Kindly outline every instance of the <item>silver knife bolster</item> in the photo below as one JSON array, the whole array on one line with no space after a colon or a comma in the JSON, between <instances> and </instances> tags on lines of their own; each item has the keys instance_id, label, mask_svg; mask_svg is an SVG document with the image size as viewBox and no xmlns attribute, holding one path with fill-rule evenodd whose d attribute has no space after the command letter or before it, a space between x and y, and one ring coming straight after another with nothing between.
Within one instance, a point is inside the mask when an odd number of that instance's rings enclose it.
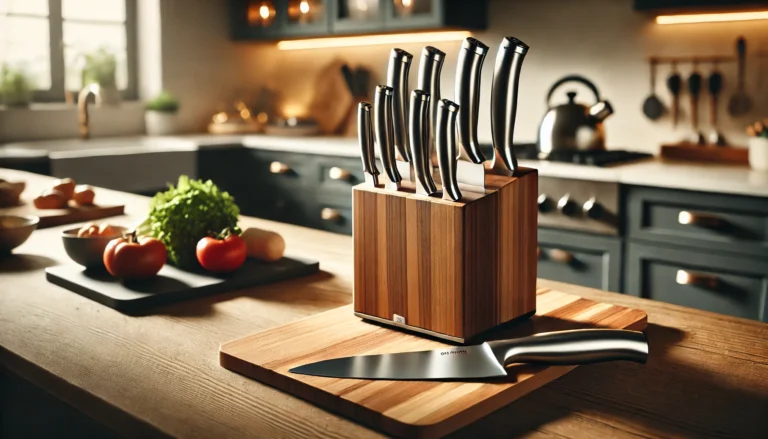
<instances>
[{"instance_id":1,"label":"silver knife bolster","mask_svg":"<svg viewBox=\"0 0 768 439\"><path fill-rule=\"evenodd\" d=\"M528 46L518 39L511 37L505 37L502 42L497 55L492 86L491 101L491 128L494 147L498 153L494 155L493 168L500 169L500 164L495 163L499 157L507 169L514 172L518 166L513 147L514 127L515 123L520 72L525 55L528 50Z\"/></svg>"},{"instance_id":2,"label":"silver knife bolster","mask_svg":"<svg viewBox=\"0 0 768 439\"><path fill-rule=\"evenodd\" d=\"M411 162L407 126L408 98L408 83L410 66L413 56L408 52L398 48L394 48L391 52L387 73L387 85L393 88L393 138L397 154L397 159L402 161ZM411 177L403 177L408 179Z\"/></svg>"},{"instance_id":3,"label":"silver knife bolster","mask_svg":"<svg viewBox=\"0 0 768 439\"><path fill-rule=\"evenodd\" d=\"M365 181L370 185L375 186L379 186L378 177L379 172L376 166L375 160L374 145L371 121L371 113L372 107L370 103L366 102L361 102L358 106L358 138L361 151L361 156L365 177Z\"/></svg>"},{"instance_id":4,"label":"silver knife bolster","mask_svg":"<svg viewBox=\"0 0 768 439\"><path fill-rule=\"evenodd\" d=\"M436 138L436 149L442 185L443 195L443 199L457 201L462 198L461 192L458 186L456 175L457 168L456 149L456 121L457 113L460 109L458 105L453 102L443 98L437 105Z\"/></svg>"},{"instance_id":5,"label":"silver knife bolster","mask_svg":"<svg viewBox=\"0 0 768 439\"><path fill-rule=\"evenodd\" d=\"M427 129L427 121L430 98L429 94L421 90L413 90L411 93L409 113L409 126L410 142L412 162L414 166L416 189L416 193L420 195L432 195L437 191L432 174L431 160L428 154L429 150L428 146L426 133Z\"/></svg>"},{"instance_id":6,"label":"silver knife bolster","mask_svg":"<svg viewBox=\"0 0 768 439\"><path fill-rule=\"evenodd\" d=\"M470 36L464 42L458 56L455 87L455 94L459 108L457 131L457 140L459 144L460 158L475 163L481 163L487 160L479 147L477 136L482 66L488 51L488 46Z\"/></svg>"},{"instance_id":7,"label":"silver knife bolster","mask_svg":"<svg viewBox=\"0 0 768 439\"><path fill-rule=\"evenodd\" d=\"M391 87L380 85L376 87L374 101L374 127L375 141L378 147L382 164L384 168L385 181L384 183L386 188L396 190L400 188L400 184L402 179L398 171L396 164L393 141L392 116L392 99L393 91Z\"/></svg>"},{"instance_id":8,"label":"silver knife bolster","mask_svg":"<svg viewBox=\"0 0 768 439\"><path fill-rule=\"evenodd\" d=\"M487 342L499 362L505 366L512 363L539 363L568 365L587 364L609 361L625 360L643 363L647 361L649 348L647 338L643 332L627 330L603 329L581 329L537 334L532 336L514 339Z\"/></svg>"}]
</instances>

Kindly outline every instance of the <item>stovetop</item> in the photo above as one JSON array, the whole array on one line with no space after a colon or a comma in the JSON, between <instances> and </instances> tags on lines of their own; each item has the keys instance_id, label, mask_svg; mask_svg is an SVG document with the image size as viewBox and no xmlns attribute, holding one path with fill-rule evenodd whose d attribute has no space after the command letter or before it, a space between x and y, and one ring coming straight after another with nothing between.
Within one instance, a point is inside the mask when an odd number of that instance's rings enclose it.
<instances>
[{"instance_id":1,"label":"stovetop","mask_svg":"<svg viewBox=\"0 0 768 439\"><path fill-rule=\"evenodd\" d=\"M601 167L613 166L635 161L651 157L652 154L633 151L623 150L585 151L557 151L550 153L547 157L542 157L536 147L536 144L515 144L515 152L518 159L543 160L557 162L580 164Z\"/></svg>"}]
</instances>

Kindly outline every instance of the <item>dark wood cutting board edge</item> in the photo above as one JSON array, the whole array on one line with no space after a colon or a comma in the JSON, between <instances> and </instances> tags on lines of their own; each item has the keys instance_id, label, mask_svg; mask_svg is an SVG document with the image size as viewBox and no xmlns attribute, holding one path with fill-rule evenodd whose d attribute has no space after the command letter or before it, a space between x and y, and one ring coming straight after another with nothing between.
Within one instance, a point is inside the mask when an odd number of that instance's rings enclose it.
<instances>
[{"instance_id":1,"label":"dark wood cutting board edge","mask_svg":"<svg viewBox=\"0 0 768 439\"><path fill-rule=\"evenodd\" d=\"M401 437L431 438L444 436L477 420L573 370L577 366L558 366L542 367L531 376L511 385L506 381L487 381L485 385L470 392L478 398L467 403L461 400L462 396L450 393L456 382L400 382L386 381L344 380L293 375L286 372L285 358L272 359L266 358L261 365L254 350L246 354L241 350L251 342L256 346L273 343L281 337L273 335L282 331L297 336L300 326L318 321L318 329L333 326L366 325L371 330L365 329L353 339L360 340L360 352L370 353L362 340L366 335L384 341L387 335L407 341L406 337L419 339L416 335L377 325L367 323L354 316L351 304L238 339L221 345L219 354L220 366L256 380L303 399L320 407L384 432ZM376 386L372 383L384 383L381 389L377 389L377 398L403 399L399 402L406 404L423 392L433 391L441 385L444 390L438 397L449 398L448 402L436 409L441 414L428 413L433 419L428 421L406 422L365 406L371 401L353 401L350 395L356 392L363 393L366 386ZM639 330L643 330L647 325L647 316L643 311L616 306L627 320L619 325L613 315L601 326ZM347 350L336 354L326 354L330 349L323 346L322 341L318 340L318 345L296 358L302 358L290 367L337 356L357 355ZM433 349L445 344L432 340L424 339L424 349ZM342 391L326 389L338 385L339 381L353 383ZM594 306L614 306L578 298L580 305L590 301ZM569 308L565 320L578 317L578 313ZM279 349L272 348L271 355L283 355ZM344 340L331 346L336 347L350 340ZM420 385L426 388L407 392ZM578 297L569 294L552 292L564 296ZM285 340L288 344L300 342L296 340ZM587 319L582 326L591 326ZM451 408L451 401L460 405ZM565 310L566 306L551 311ZM386 385L396 386L391 391ZM542 291L539 296L550 292ZM250 355L249 359L241 358Z\"/></svg>"},{"instance_id":2,"label":"dark wood cutting board edge","mask_svg":"<svg viewBox=\"0 0 768 439\"><path fill-rule=\"evenodd\" d=\"M93 284L101 278L110 278L106 272L90 272L95 280L85 280L90 276L86 270L73 263L46 268L46 279L52 283L128 315L142 313L156 307L210 295L234 291L249 287L268 284L313 274L319 271L319 262L314 260L285 257L278 261L268 264L248 259L245 264L252 264L259 269L259 273L228 278L220 277L221 281L189 288L176 290L153 295L145 292L137 293L135 298L117 298L109 294L108 290L117 291L121 294L130 294L132 291L116 280L99 286ZM192 273L167 266L160 272L172 281L177 281L181 278L190 283L190 277L197 277L204 273ZM278 271L274 270L276 266L284 269ZM247 265L240 269L248 269ZM212 274L210 278L217 279Z\"/></svg>"}]
</instances>

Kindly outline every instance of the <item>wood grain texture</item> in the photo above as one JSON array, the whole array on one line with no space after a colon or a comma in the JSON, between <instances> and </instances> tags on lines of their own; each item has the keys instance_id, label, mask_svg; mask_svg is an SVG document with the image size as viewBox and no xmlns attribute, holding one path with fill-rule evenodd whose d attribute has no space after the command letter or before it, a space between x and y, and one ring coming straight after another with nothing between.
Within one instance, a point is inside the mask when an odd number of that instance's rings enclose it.
<instances>
[{"instance_id":1,"label":"wood grain texture","mask_svg":"<svg viewBox=\"0 0 768 439\"><path fill-rule=\"evenodd\" d=\"M393 192L359 184L353 191L353 235L355 254L354 312L390 321L401 315L408 327L422 329L460 341L468 340L498 325L535 311L537 171L523 168L517 177L489 176L489 192L484 195L467 192L460 202L446 201L436 197L425 198L405 191Z\"/></svg>"},{"instance_id":2,"label":"wood grain texture","mask_svg":"<svg viewBox=\"0 0 768 439\"><path fill-rule=\"evenodd\" d=\"M321 260L322 273L307 278L257 287L167 307L140 318L126 316L45 281L44 267L68 262L59 235L65 227L38 230L8 258L0 259L0 368L5 373L19 375L126 437L313 438L320 436L345 439L382 438L382 434L281 391L220 367L218 349L222 342L352 303L353 267L353 240L346 236L242 216L240 224L278 231L286 238L288 254ZM539 290L552 289L603 302L645 310L649 316L648 334L652 353L647 365L609 363L579 368L448 436L452 438L639 438L686 438L719 437L763 438L768 428L768 344L768 324L649 300L539 279ZM147 214L148 198L99 188L97 193L126 206L126 216L113 218L115 223L128 225ZM31 193L42 192L54 179L0 168L0 178L11 181L26 180Z\"/></svg>"},{"instance_id":3,"label":"wood grain texture","mask_svg":"<svg viewBox=\"0 0 768 439\"><path fill-rule=\"evenodd\" d=\"M689 160L709 162L728 163L748 165L748 149L735 147L719 147L712 145L703 146L691 143L681 143L683 144L661 145L660 155L665 158L684 160Z\"/></svg>"},{"instance_id":4,"label":"wood grain texture","mask_svg":"<svg viewBox=\"0 0 768 439\"><path fill-rule=\"evenodd\" d=\"M16 206L5 208L0 208L0 214L23 215L34 215L41 218L37 228L45 228L90 221L122 215L125 209L125 205L109 205L77 206L70 202L70 207L63 209L38 209L33 205L31 200L22 200L23 204Z\"/></svg>"},{"instance_id":5,"label":"wood grain texture","mask_svg":"<svg viewBox=\"0 0 768 439\"><path fill-rule=\"evenodd\" d=\"M573 367L553 366L513 365L508 368L509 377L499 380L465 382L381 381L330 378L292 374L287 370L308 363L338 357L436 349L447 345L436 341L365 322L352 315L351 308L347 306L223 344L220 349L220 363L224 367L301 397L328 409L396 436L427 438L440 437L481 418L570 371ZM557 291L543 290L538 294L539 310L530 322L494 333L492 339L510 338L555 330L589 327L644 330L648 319L644 311L592 301Z\"/></svg>"}]
</instances>

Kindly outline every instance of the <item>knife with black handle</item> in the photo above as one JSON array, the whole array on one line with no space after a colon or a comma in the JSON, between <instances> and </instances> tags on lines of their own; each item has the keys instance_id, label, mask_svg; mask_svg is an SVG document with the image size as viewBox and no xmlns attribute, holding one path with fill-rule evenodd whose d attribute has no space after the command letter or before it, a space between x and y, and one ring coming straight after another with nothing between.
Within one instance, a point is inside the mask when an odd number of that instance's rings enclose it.
<instances>
[{"instance_id":1,"label":"knife with black handle","mask_svg":"<svg viewBox=\"0 0 768 439\"><path fill-rule=\"evenodd\" d=\"M525 43L513 37L504 37L497 54L492 86L491 101L491 130L494 150L493 169L503 174L516 171L518 166L513 147L513 142L518 96L519 78L524 58L529 48Z\"/></svg>"},{"instance_id":2,"label":"knife with black handle","mask_svg":"<svg viewBox=\"0 0 768 439\"><path fill-rule=\"evenodd\" d=\"M636 331L608 329L580 329L536 334L521 338L485 342L479 345L451 347L436 350L336 358L308 364L291 369L290 373L340 378L399 380L472 380L507 377L506 366L515 363L529 363L551 365L581 365L612 361L630 361L644 364L648 359L649 347L645 333Z\"/></svg>"},{"instance_id":3,"label":"knife with black handle","mask_svg":"<svg viewBox=\"0 0 768 439\"><path fill-rule=\"evenodd\" d=\"M460 110L459 105L447 99L442 99L437 105L436 138L436 150L442 184L443 194L443 199L448 200L458 201L462 196L459 189L456 172L457 168L456 124L457 114Z\"/></svg>"},{"instance_id":4,"label":"knife with black handle","mask_svg":"<svg viewBox=\"0 0 768 439\"><path fill-rule=\"evenodd\" d=\"M468 189L475 189L480 192L485 192L485 170L484 163L486 158L480 148L477 138L482 66L489 47L475 38L469 37L463 43L458 55L455 88L455 94L459 107L457 118L457 140L459 144L459 158L457 179Z\"/></svg>"},{"instance_id":5,"label":"knife with black handle","mask_svg":"<svg viewBox=\"0 0 768 439\"><path fill-rule=\"evenodd\" d=\"M393 124L394 144L399 155L398 159L407 162L411 162L407 124L408 118L409 95L408 90L408 83L410 66L413 56L408 52L398 48L394 48L391 52L387 72L387 86L392 87L393 91Z\"/></svg>"},{"instance_id":6,"label":"knife with black handle","mask_svg":"<svg viewBox=\"0 0 768 439\"><path fill-rule=\"evenodd\" d=\"M376 166L375 159L373 135L371 121L371 117L372 105L367 102L361 102L358 106L358 138L361 151L361 155L365 177L365 181L368 185L376 187L380 184L378 178L379 172Z\"/></svg>"},{"instance_id":7,"label":"knife with black handle","mask_svg":"<svg viewBox=\"0 0 768 439\"><path fill-rule=\"evenodd\" d=\"M375 88L374 105L374 128L375 140L378 147L385 177L384 187L393 190L399 190L402 179L398 171L395 161L395 154L393 142L393 133L392 112L393 90L391 87L380 85Z\"/></svg>"},{"instance_id":8,"label":"knife with black handle","mask_svg":"<svg viewBox=\"0 0 768 439\"><path fill-rule=\"evenodd\" d=\"M430 150L428 140L428 115L430 100L429 94L421 90L413 90L411 93L409 113L409 130L412 162L414 166L416 189L416 194L426 196L435 194L437 190L432 174L432 170L430 156L428 155Z\"/></svg>"},{"instance_id":9,"label":"knife with black handle","mask_svg":"<svg viewBox=\"0 0 768 439\"><path fill-rule=\"evenodd\" d=\"M417 88L430 96L430 100L433 104L431 108L428 108L427 123L428 128L427 133L427 143L428 151L427 155L430 159L430 170L433 166L431 162L434 151L435 124L437 108L436 108L441 96L440 85L440 79L442 67L445 59L445 53L435 47L427 46L422 51L419 68Z\"/></svg>"}]
</instances>

